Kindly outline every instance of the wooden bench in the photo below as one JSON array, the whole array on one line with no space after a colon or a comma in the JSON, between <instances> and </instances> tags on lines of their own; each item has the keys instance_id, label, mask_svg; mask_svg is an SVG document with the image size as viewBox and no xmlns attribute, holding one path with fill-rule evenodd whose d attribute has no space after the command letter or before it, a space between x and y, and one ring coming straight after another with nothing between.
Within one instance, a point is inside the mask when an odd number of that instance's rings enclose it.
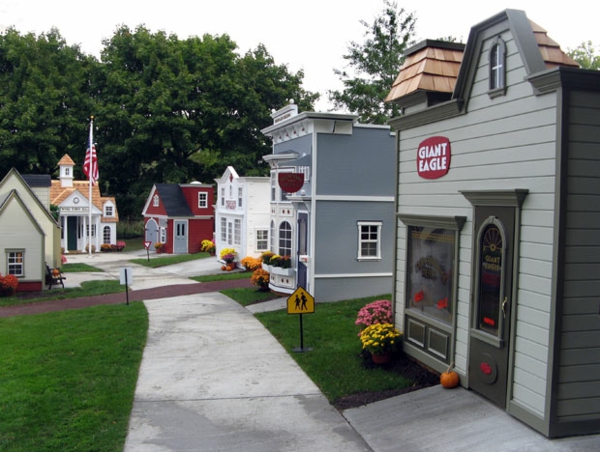
<instances>
[{"instance_id":1,"label":"wooden bench","mask_svg":"<svg viewBox=\"0 0 600 452\"><path fill-rule=\"evenodd\" d=\"M66 278L60 270L61 269L52 269L46 264L47 271L46 278L46 284L48 285L48 289L51 289L55 285L61 285L64 290L64 281Z\"/></svg>"}]
</instances>

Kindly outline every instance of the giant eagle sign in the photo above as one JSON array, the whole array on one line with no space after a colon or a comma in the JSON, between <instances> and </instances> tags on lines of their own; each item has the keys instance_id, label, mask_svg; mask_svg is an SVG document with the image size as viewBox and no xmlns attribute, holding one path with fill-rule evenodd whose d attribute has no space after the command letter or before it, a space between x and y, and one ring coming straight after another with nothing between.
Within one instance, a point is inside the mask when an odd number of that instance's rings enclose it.
<instances>
[{"instance_id":1,"label":"giant eagle sign","mask_svg":"<svg viewBox=\"0 0 600 452\"><path fill-rule=\"evenodd\" d=\"M436 179L445 175L449 171L451 156L451 148L449 139L441 136L435 136L426 139L419 144L417 155L417 171L419 176L426 179Z\"/></svg>"}]
</instances>

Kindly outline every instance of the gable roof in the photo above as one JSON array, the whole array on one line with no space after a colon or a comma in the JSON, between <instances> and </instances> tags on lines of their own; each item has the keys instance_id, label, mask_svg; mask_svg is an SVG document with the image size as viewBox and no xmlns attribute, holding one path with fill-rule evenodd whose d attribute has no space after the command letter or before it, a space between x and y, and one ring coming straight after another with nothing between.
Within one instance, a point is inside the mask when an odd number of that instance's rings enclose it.
<instances>
[{"instance_id":1,"label":"gable roof","mask_svg":"<svg viewBox=\"0 0 600 452\"><path fill-rule=\"evenodd\" d=\"M427 91L441 93L454 93L453 98L463 98L467 74L480 51L481 41L480 37L485 30L498 23L507 21L525 64L528 75L560 66L579 67L577 63L562 51L557 43L548 36L546 30L527 18L523 11L513 10L506 10L472 27L466 46L461 44L427 40L416 45L407 50L404 64L387 97L385 102L394 102L412 93L419 91Z\"/></svg>"},{"instance_id":2,"label":"gable roof","mask_svg":"<svg viewBox=\"0 0 600 452\"><path fill-rule=\"evenodd\" d=\"M186 200L180 185L176 184L155 184L155 187L158 192L166 212L169 217L191 217L193 214Z\"/></svg>"},{"instance_id":3,"label":"gable roof","mask_svg":"<svg viewBox=\"0 0 600 452\"><path fill-rule=\"evenodd\" d=\"M5 176L0 182L0 191L2 191L3 186L10 178L14 178L17 180L24 190L26 190L36 204L43 213L54 225L58 226L57 222L54 218L51 213L42 203L36 194L32 190L32 189L27 183L21 174L13 167ZM18 198L22 200L21 196Z\"/></svg>"},{"instance_id":4,"label":"gable roof","mask_svg":"<svg viewBox=\"0 0 600 452\"><path fill-rule=\"evenodd\" d=\"M11 200L15 200L19 205L23 211L27 216L40 235L45 235L44 230L36 220L29 209L27 207L16 189L12 189L11 191L7 193L0 196L0 217L1 217L9 204Z\"/></svg>"}]
</instances>

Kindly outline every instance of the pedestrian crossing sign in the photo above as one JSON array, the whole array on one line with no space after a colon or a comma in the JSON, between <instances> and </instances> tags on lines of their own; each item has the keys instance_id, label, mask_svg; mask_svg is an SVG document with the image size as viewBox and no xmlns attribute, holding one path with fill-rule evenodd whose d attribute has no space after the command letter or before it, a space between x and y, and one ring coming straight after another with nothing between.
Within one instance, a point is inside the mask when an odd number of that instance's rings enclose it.
<instances>
[{"instance_id":1,"label":"pedestrian crossing sign","mask_svg":"<svg viewBox=\"0 0 600 452\"><path fill-rule=\"evenodd\" d=\"M288 314L300 314L315 313L315 304L313 296L308 293L305 289L299 286L294 293L293 292L287 300L287 310Z\"/></svg>"}]
</instances>

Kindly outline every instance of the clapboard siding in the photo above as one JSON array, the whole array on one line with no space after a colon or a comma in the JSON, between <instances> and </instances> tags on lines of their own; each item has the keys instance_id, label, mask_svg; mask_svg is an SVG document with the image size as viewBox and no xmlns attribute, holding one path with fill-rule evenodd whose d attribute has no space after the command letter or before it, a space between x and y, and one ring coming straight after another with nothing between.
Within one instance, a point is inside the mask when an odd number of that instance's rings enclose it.
<instances>
[{"instance_id":1,"label":"clapboard siding","mask_svg":"<svg viewBox=\"0 0 600 452\"><path fill-rule=\"evenodd\" d=\"M582 297L580 298L570 298L564 303L563 308L563 315L588 314L593 314L598 315L600 312L600 300L596 297Z\"/></svg>"},{"instance_id":2,"label":"clapboard siding","mask_svg":"<svg viewBox=\"0 0 600 452\"><path fill-rule=\"evenodd\" d=\"M475 190L504 189L508 186L530 190L524 205L519 254L521 258L520 266L527 272L519 278L518 307L524 316L516 322L516 337L515 348L519 357L527 356L527 359L515 359L513 398L537 414L544 411L543 387L547 378L547 356L553 254L556 156L556 98L552 96L533 97L530 84L522 82L526 72L521 67L511 72L520 82L511 85L507 96L495 99L492 109L487 92L487 74L481 76L481 83L475 83L469 102L469 114L451 119L435 125L435 129L425 126L403 131L399 134L399 175L398 198L399 212L406 214L465 215L468 219L461 235L461 248L468 240L469 248L461 249L458 282L458 297L455 342L455 359L458 371L464 374L468 363L468 332L470 324L471 245L472 209L459 192L464 189ZM421 141L432 135L447 136L451 143L452 156L449 174L438 180L424 180L418 176L416 165L417 149ZM399 243L398 268L405 267L405 239ZM404 296L401 280L397 287L397 297ZM510 65L515 63L515 58L509 57ZM488 71L486 62L481 70ZM530 353L538 358L532 361Z\"/></svg>"}]
</instances>

